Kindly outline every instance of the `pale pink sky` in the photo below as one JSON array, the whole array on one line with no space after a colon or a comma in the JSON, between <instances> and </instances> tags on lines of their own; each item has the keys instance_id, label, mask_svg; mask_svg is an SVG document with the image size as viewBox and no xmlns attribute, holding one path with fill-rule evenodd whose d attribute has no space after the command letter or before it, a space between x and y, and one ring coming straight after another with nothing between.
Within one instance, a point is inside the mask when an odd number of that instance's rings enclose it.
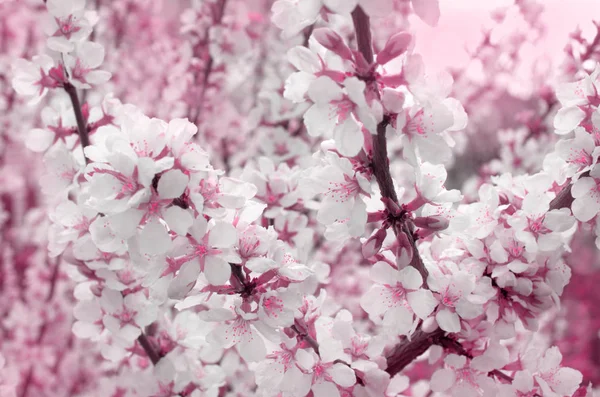
<instances>
[{"instance_id":1,"label":"pale pink sky","mask_svg":"<svg viewBox=\"0 0 600 397\"><path fill-rule=\"evenodd\" d=\"M431 28L416 18L412 23L417 39L416 51L424 56L428 69L436 69L443 68L449 65L462 65L467 58L465 46L472 48L479 42L483 26L490 26L490 11L500 6L512 4L514 0L440 0L441 16L439 25L435 28ZM530 51L535 55L546 55L555 61L560 60L569 34L579 25L583 29L584 33L592 31L591 18L600 19L600 0L542 0L545 10L542 17L548 27L546 38Z\"/></svg>"}]
</instances>

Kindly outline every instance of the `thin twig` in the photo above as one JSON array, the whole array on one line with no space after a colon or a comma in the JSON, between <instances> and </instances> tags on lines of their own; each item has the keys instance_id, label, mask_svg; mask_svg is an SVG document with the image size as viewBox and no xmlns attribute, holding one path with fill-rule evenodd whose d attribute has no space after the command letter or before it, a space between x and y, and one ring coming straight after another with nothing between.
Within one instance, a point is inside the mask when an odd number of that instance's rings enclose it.
<instances>
[{"instance_id":1,"label":"thin twig","mask_svg":"<svg viewBox=\"0 0 600 397\"><path fill-rule=\"evenodd\" d=\"M82 147L83 149L90 145L89 135L87 129L87 124L83 116L81 106L77 92L76 88L69 82L64 83L64 88L70 98L75 116L76 117L78 133ZM84 157L87 165L88 160L84 153Z\"/></svg>"}]
</instances>

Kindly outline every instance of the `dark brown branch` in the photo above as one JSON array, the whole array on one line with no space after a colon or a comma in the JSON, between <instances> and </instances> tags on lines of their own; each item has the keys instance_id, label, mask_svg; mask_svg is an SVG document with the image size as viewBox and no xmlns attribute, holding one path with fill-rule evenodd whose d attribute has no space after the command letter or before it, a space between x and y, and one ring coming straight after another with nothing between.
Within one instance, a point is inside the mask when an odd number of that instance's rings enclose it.
<instances>
[{"instance_id":1,"label":"dark brown branch","mask_svg":"<svg viewBox=\"0 0 600 397\"><path fill-rule=\"evenodd\" d=\"M573 203L574 199L571 193L572 185L572 181L570 180L567 185L565 185L562 189L550 203L549 210L552 210L566 208L570 208L572 203ZM589 171L588 171L581 174L580 177L589 177L590 175Z\"/></svg>"},{"instance_id":2,"label":"dark brown branch","mask_svg":"<svg viewBox=\"0 0 600 397\"><path fill-rule=\"evenodd\" d=\"M387 367L386 372L393 376L401 371L418 357L424 353L433 345L438 344L440 339L444 336L445 332L439 328L431 333L427 333L420 329L413 334L410 341L406 340L397 345L386 358L387 362Z\"/></svg>"},{"instance_id":3,"label":"dark brown branch","mask_svg":"<svg viewBox=\"0 0 600 397\"><path fill-rule=\"evenodd\" d=\"M162 358L160 354L152 345L150 341L144 333L142 332L140 336L139 336L137 340L146 353L148 357L155 366L159 361Z\"/></svg>"},{"instance_id":4,"label":"dark brown branch","mask_svg":"<svg viewBox=\"0 0 600 397\"><path fill-rule=\"evenodd\" d=\"M77 128L82 148L84 148L90 145L89 134L88 136L87 125L85 119L84 119L79 99L76 88L70 82L64 83L64 88L70 98L77 123ZM86 164L88 161L84 154Z\"/></svg>"},{"instance_id":5,"label":"dark brown branch","mask_svg":"<svg viewBox=\"0 0 600 397\"><path fill-rule=\"evenodd\" d=\"M376 180L379 186L382 197L390 200L400 207L397 195L395 191L392 177L390 172L387 148L387 143L386 130L390 120L386 117L377 125L377 133L373 140L372 162L371 166ZM358 49L368 63L372 65L374 57L373 52L369 18L361 7L357 7L352 13L353 21L356 33L356 38ZM428 272L420 257L412 230L412 226L408 225L409 220L400 220L393 226L393 230L397 237L401 233L406 233L413 251L413 257L410 265L419 271L423 279L424 286L427 287Z\"/></svg>"},{"instance_id":6,"label":"dark brown branch","mask_svg":"<svg viewBox=\"0 0 600 397\"><path fill-rule=\"evenodd\" d=\"M352 13L353 22L355 29L358 49L366 60L368 64L372 64L374 58L373 54L372 41L370 26L370 21L368 16L360 6L357 6Z\"/></svg>"}]
</instances>

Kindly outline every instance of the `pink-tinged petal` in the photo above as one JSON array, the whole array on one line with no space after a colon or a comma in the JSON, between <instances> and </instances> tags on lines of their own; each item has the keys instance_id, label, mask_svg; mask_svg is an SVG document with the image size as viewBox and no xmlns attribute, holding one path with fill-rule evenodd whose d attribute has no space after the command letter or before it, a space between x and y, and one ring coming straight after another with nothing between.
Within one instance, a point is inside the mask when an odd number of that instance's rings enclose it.
<instances>
[{"instance_id":1,"label":"pink-tinged petal","mask_svg":"<svg viewBox=\"0 0 600 397\"><path fill-rule=\"evenodd\" d=\"M534 381L532 375L527 371L519 371L515 374L513 384L516 388L518 390L523 393L526 393L532 390L534 386Z\"/></svg>"},{"instance_id":2,"label":"pink-tinged petal","mask_svg":"<svg viewBox=\"0 0 600 397\"><path fill-rule=\"evenodd\" d=\"M438 302L433 295L429 290L420 289L418 290L407 293L407 298L408 302L412 309L418 317L422 319L426 319L433 311L438 306Z\"/></svg>"},{"instance_id":3,"label":"pink-tinged petal","mask_svg":"<svg viewBox=\"0 0 600 397\"><path fill-rule=\"evenodd\" d=\"M331 29L327 28L318 28L313 30L313 37L322 45L326 48L340 56L342 58L348 60L353 60L353 56L352 52L345 43L342 37L337 33ZM345 2L347 4L351 2Z\"/></svg>"},{"instance_id":4,"label":"pink-tinged petal","mask_svg":"<svg viewBox=\"0 0 600 397\"><path fill-rule=\"evenodd\" d=\"M189 180L189 177L179 170L170 170L161 175L159 180L157 189L161 199L172 199L180 197L184 192L186 187Z\"/></svg>"},{"instance_id":5,"label":"pink-tinged petal","mask_svg":"<svg viewBox=\"0 0 600 397\"><path fill-rule=\"evenodd\" d=\"M331 368L327 370L328 374L331 376L333 381L340 386L346 388L353 386L356 382L356 378L354 370L347 365L340 363L335 363Z\"/></svg>"},{"instance_id":6,"label":"pink-tinged petal","mask_svg":"<svg viewBox=\"0 0 600 397\"><path fill-rule=\"evenodd\" d=\"M440 16L439 0L412 0L413 9L416 14L426 23L431 26L437 26Z\"/></svg>"},{"instance_id":7,"label":"pink-tinged petal","mask_svg":"<svg viewBox=\"0 0 600 397\"><path fill-rule=\"evenodd\" d=\"M222 285L226 283L229 279L231 275L231 267L227 262L216 256L209 256L205 258L204 274L208 282L213 285Z\"/></svg>"},{"instance_id":8,"label":"pink-tinged petal","mask_svg":"<svg viewBox=\"0 0 600 397\"><path fill-rule=\"evenodd\" d=\"M436 315L436 320L441 329L445 331L454 333L459 332L461 328L460 325L460 321L459 317L456 313L446 309L439 311Z\"/></svg>"},{"instance_id":9,"label":"pink-tinged petal","mask_svg":"<svg viewBox=\"0 0 600 397\"><path fill-rule=\"evenodd\" d=\"M562 135L566 134L572 131L584 120L585 116L585 112L578 107L567 107L559 110L556 115L554 119L554 126L557 134Z\"/></svg>"},{"instance_id":10,"label":"pink-tinged petal","mask_svg":"<svg viewBox=\"0 0 600 397\"><path fill-rule=\"evenodd\" d=\"M553 390L562 396L571 396L577 390L583 379L581 372L571 368L566 367L564 368L560 368L554 375L549 382Z\"/></svg>"},{"instance_id":11,"label":"pink-tinged petal","mask_svg":"<svg viewBox=\"0 0 600 397\"><path fill-rule=\"evenodd\" d=\"M431 377L430 386L433 392L443 392L447 390L455 384L456 378L454 371L450 369L446 368L442 368L435 371Z\"/></svg>"},{"instance_id":12,"label":"pink-tinged petal","mask_svg":"<svg viewBox=\"0 0 600 397\"><path fill-rule=\"evenodd\" d=\"M210 229L208 240L209 245L213 247L220 248L227 248L233 246L237 241L237 231L233 225L227 222L219 221Z\"/></svg>"}]
</instances>

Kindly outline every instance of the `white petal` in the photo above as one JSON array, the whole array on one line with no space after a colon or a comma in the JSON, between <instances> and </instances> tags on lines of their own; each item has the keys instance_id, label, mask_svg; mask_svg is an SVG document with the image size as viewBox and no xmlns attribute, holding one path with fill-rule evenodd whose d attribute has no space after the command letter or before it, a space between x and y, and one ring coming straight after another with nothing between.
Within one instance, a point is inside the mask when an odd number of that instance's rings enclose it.
<instances>
[{"instance_id":1,"label":"white petal","mask_svg":"<svg viewBox=\"0 0 600 397\"><path fill-rule=\"evenodd\" d=\"M328 371L327 369L328 374L332 376L333 381L340 386L347 388L353 386L356 382L356 377L354 371L348 366L344 364L340 363L336 363Z\"/></svg>"},{"instance_id":2,"label":"white petal","mask_svg":"<svg viewBox=\"0 0 600 397\"><path fill-rule=\"evenodd\" d=\"M343 95L342 90L337 83L336 83L330 78L326 76L321 76L314 80L311 84L308 91L308 95L311 100L316 103L321 105L327 104L334 100L340 100Z\"/></svg>"},{"instance_id":3,"label":"white petal","mask_svg":"<svg viewBox=\"0 0 600 397\"><path fill-rule=\"evenodd\" d=\"M94 85L99 85L104 83L108 81L113 76L110 72L102 70L94 70L85 74L85 79L87 83Z\"/></svg>"},{"instance_id":4,"label":"white petal","mask_svg":"<svg viewBox=\"0 0 600 397\"><path fill-rule=\"evenodd\" d=\"M398 280L399 272L384 261L379 261L372 266L370 270L370 279L379 284L395 285L397 280Z\"/></svg>"},{"instance_id":5,"label":"white petal","mask_svg":"<svg viewBox=\"0 0 600 397\"><path fill-rule=\"evenodd\" d=\"M430 290L419 289L419 290L407 293L407 299L412 309L419 318L424 319L428 317L438 305L438 302L433 295Z\"/></svg>"},{"instance_id":6,"label":"white petal","mask_svg":"<svg viewBox=\"0 0 600 397\"><path fill-rule=\"evenodd\" d=\"M402 285L407 289L416 290L422 285L423 281L422 277L418 270L411 266L407 266L399 272L399 279Z\"/></svg>"},{"instance_id":7,"label":"white petal","mask_svg":"<svg viewBox=\"0 0 600 397\"><path fill-rule=\"evenodd\" d=\"M441 329L447 332L459 332L461 328L460 325L460 321L459 316L455 313L447 309L439 311L436 315L436 320Z\"/></svg>"},{"instance_id":8,"label":"white petal","mask_svg":"<svg viewBox=\"0 0 600 397\"><path fill-rule=\"evenodd\" d=\"M330 137L333 130L336 125L337 120L337 116L330 114L330 105L323 105L313 104L306 112L303 117L304 119L304 123L310 136L316 137L321 136Z\"/></svg>"},{"instance_id":9,"label":"white petal","mask_svg":"<svg viewBox=\"0 0 600 397\"><path fill-rule=\"evenodd\" d=\"M408 309L403 306L397 306L387 311L384 317L384 326L388 328L398 335L406 335L410 334L413 328L414 324L414 316Z\"/></svg>"},{"instance_id":10,"label":"white petal","mask_svg":"<svg viewBox=\"0 0 600 397\"><path fill-rule=\"evenodd\" d=\"M180 207L176 206L171 206L165 210L163 216L165 221L170 229L176 233L181 236L185 236L187 232L192 225L194 221L193 216L187 211Z\"/></svg>"},{"instance_id":11,"label":"white petal","mask_svg":"<svg viewBox=\"0 0 600 397\"><path fill-rule=\"evenodd\" d=\"M454 385L456 378L454 372L450 369L446 368L442 368L435 371L431 377L430 386L432 391L437 392L443 392L447 390Z\"/></svg>"},{"instance_id":12,"label":"white petal","mask_svg":"<svg viewBox=\"0 0 600 397\"><path fill-rule=\"evenodd\" d=\"M208 241L210 246L218 248L227 248L233 246L237 241L237 231L233 225L229 223L225 222L219 221L210 229Z\"/></svg>"},{"instance_id":13,"label":"white petal","mask_svg":"<svg viewBox=\"0 0 600 397\"><path fill-rule=\"evenodd\" d=\"M361 128L353 118L349 117L342 125L338 125L334 131L334 139L338 150L343 156L350 157L356 156L363 147L364 137Z\"/></svg>"},{"instance_id":14,"label":"white petal","mask_svg":"<svg viewBox=\"0 0 600 397\"><path fill-rule=\"evenodd\" d=\"M600 208L597 202L590 198L586 197L582 197L577 199L572 203L571 208L576 219L582 222L588 222L598 214Z\"/></svg>"},{"instance_id":15,"label":"white petal","mask_svg":"<svg viewBox=\"0 0 600 397\"><path fill-rule=\"evenodd\" d=\"M139 237L139 246L142 253L149 255L157 255L166 253L171 247L171 239L164 225L163 225L157 220L153 220L145 225Z\"/></svg>"},{"instance_id":16,"label":"white petal","mask_svg":"<svg viewBox=\"0 0 600 397\"><path fill-rule=\"evenodd\" d=\"M348 14L354 10L358 3L358 0L324 0L323 2L325 6L335 13L340 14Z\"/></svg>"},{"instance_id":17,"label":"white petal","mask_svg":"<svg viewBox=\"0 0 600 397\"><path fill-rule=\"evenodd\" d=\"M585 117L585 112L578 107L567 107L559 110L556 115L554 119L554 125L557 134L563 135L568 133L575 129L579 124Z\"/></svg>"},{"instance_id":18,"label":"white petal","mask_svg":"<svg viewBox=\"0 0 600 397\"><path fill-rule=\"evenodd\" d=\"M205 258L204 273L206 277L208 282L213 285L222 285L226 283L229 279L231 275L231 267L227 262L216 256L209 256Z\"/></svg>"},{"instance_id":19,"label":"white petal","mask_svg":"<svg viewBox=\"0 0 600 397\"><path fill-rule=\"evenodd\" d=\"M188 182L189 177L179 170L169 170L160 176L160 179L158 183L158 193L162 199L170 199L180 197L184 192Z\"/></svg>"},{"instance_id":20,"label":"white petal","mask_svg":"<svg viewBox=\"0 0 600 397\"><path fill-rule=\"evenodd\" d=\"M313 385L312 387L313 397L339 397L340 395L338 388L332 383L328 382L318 383Z\"/></svg>"},{"instance_id":21,"label":"white petal","mask_svg":"<svg viewBox=\"0 0 600 397\"><path fill-rule=\"evenodd\" d=\"M31 130L26 139L25 143L27 148L35 152L42 152L49 148L52 144L55 137L55 133L46 129L38 128Z\"/></svg>"}]
</instances>

